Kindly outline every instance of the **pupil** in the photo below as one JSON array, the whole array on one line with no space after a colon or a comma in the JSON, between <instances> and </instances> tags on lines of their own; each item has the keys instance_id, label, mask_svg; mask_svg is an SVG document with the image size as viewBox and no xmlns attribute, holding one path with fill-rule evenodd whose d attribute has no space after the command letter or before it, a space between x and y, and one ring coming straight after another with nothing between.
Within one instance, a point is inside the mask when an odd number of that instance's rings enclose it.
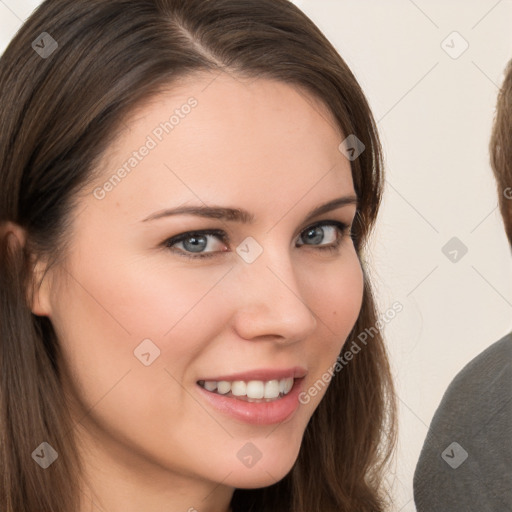
<instances>
[{"instance_id":1,"label":"pupil","mask_svg":"<svg viewBox=\"0 0 512 512\"><path fill-rule=\"evenodd\" d=\"M308 240L312 241L316 243L320 243L322 241L323 235L323 230L321 227L317 226L317 227L310 229L307 234Z\"/></svg>"},{"instance_id":2,"label":"pupil","mask_svg":"<svg viewBox=\"0 0 512 512\"><path fill-rule=\"evenodd\" d=\"M201 251L206 245L206 238L203 234L203 236L195 237L190 237L184 241L184 247L192 252L201 252ZM191 240L191 244L187 243Z\"/></svg>"}]
</instances>

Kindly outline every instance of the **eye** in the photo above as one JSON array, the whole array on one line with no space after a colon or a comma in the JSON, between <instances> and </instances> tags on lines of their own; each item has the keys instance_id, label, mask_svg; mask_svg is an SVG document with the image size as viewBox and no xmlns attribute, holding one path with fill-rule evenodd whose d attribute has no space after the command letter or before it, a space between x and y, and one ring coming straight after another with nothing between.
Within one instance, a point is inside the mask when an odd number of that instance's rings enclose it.
<instances>
[{"instance_id":1,"label":"eye","mask_svg":"<svg viewBox=\"0 0 512 512\"><path fill-rule=\"evenodd\" d=\"M218 252L227 252L225 251L214 251L202 252L206 247L210 247L209 240L216 238L222 240L225 244L229 244L229 239L226 233L221 230L205 230L201 231L197 231L184 233L171 238L164 242L165 247L167 247L183 256L191 258L202 258L211 257ZM181 243L182 247L175 247Z\"/></svg>"},{"instance_id":2,"label":"eye","mask_svg":"<svg viewBox=\"0 0 512 512\"><path fill-rule=\"evenodd\" d=\"M316 249L334 251L338 249L343 237L349 230L349 226L343 222L335 221L323 221L307 228L298 238L307 241L297 246L307 245L311 245ZM323 244L325 237L330 238L332 242L325 244Z\"/></svg>"},{"instance_id":3,"label":"eye","mask_svg":"<svg viewBox=\"0 0 512 512\"><path fill-rule=\"evenodd\" d=\"M220 245L226 247L230 241L228 236L223 230L202 230L186 232L166 240L162 245L177 253L182 256L194 259L212 257L221 252L229 252L229 249L221 250L215 250L215 244L209 242L216 239L222 242ZM349 230L349 226L343 222L335 221L323 221L315 224L302 231L299 237L299 242L301 239L305 242L295 244L298 247L308 245L317 250L323 250L336 251L339 247L343 237ZM323 241L326 237L330 239L327 244Z\"/></svg>"}]
</instances>

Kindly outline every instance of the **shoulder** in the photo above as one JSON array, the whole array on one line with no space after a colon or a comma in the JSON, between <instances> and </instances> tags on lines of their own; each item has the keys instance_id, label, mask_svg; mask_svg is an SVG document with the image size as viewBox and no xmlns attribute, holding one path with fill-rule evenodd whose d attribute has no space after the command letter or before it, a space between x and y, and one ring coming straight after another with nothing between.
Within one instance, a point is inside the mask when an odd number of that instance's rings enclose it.
<instances>
[{"instance_id":1,"label":"shoulder","mask_svg":"<svg viewBox=\"0 0 512 512\"><path fill-rule=\"evenodd\" d=\"M469 510L494 511L512 508L512 442L512 332L490 346L464 366L449 385L431 422L414 476L414 493L418 512L437 511L441 505L454 512Z\"/></svg>"},{"instance_id":2,"label":"shoulder","mask_svg":"<svg viewBox=\"0 0 512 512\"><path fill-rule=\"evenodd\" d=\"M509 372L512 366L512 332L491 345L468 363L464 367L455 377L447 390L447 393L461 388L479 386L482 392L482 386L489 387L495 381L505 378Z\"/></svg>"},{"instance_id":3,"label":"shoulder","mask_svg":"<svg viewBox=\"0 0 512 512\"><path fill-rule=\"evenodd\" d=\"M449 385L433 418L431 428L442 428L446 426L452 432L463 431L469 434L475 430L477 422L489 420L491 415L503 407L512 407L512 333L510 333L491 345L463 367Z\"/></svg>"}]
</instances>

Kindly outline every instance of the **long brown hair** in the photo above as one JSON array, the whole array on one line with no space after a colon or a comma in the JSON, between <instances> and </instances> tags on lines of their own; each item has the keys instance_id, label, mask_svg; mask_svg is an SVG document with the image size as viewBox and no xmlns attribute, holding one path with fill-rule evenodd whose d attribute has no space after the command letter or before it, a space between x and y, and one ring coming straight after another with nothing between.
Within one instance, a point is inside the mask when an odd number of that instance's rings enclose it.
<instances>
[{"instance_id":1,"label":"long brown hair","mask_svg":"<svg viewBox=\"0 0 512 512\"><path fill-rule=\"evenodd\" d=\"M0 235L0 509L4 512L69 512L79 509L81 467L72 424L61 385L63 369L59 367L59 342L48 318L32 315L26 290L32 286L34 261L46 261L48 270L65 256L70 233L69 221L78 196L94 180L97 162L123 128L124 120L147 99L167 88L179 78L200 71L228 71L236 76L267 77L294 85L322 101L331 111L339 129L346 136L354 133L366 148L351 164L354 184L359 204L353 239L360 259L380 206L383 182L382 154L376 126L363 92L345 62L313 23L289 0L47 0L31 15L8 46L0 61L0 222L12 221L26 232L26 244L15 244L11 237ZM297 461L287 476L277 483L263 489L235 490L232 502L233 511L298 512L385 511L388 498L383 485L383 470L395 441L395 401L387 356L380 333L370 281L363 262L365 281L363 305L349 340L372 326L374 334L355 359L335 375L307 427ZM45 440L59 453L57 461L43 471L30 455Z\"/></svg>"},{"instance_id":2,"label":"long brown hair","mask_svg":"<svg viewBox=\"0 0 512 512\"><path fill-rule=\"evenodd\" d=\"M510 242L512 245L512 60L510 60L505 71L505 77L501 88L498 95L496 111L490 143L490 153L491 165L495 175L498 187L499 206L504 222L507 235Z\"/></svg>"}]
</instances>

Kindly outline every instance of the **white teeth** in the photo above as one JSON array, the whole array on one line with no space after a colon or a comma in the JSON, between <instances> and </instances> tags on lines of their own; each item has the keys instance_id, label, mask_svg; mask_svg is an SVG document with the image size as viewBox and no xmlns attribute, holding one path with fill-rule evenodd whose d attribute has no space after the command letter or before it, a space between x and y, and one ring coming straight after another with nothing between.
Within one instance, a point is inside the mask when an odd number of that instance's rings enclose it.
<instances>
[{"instance_id":1,"label":"white teeth","mask_svg":"<svg viewBox=\"0 0 512 512\"><path fill-rule=\"evenodd\" d=\"M246 394L248 398L259 399L263 398L264 396L264 386L265 386L264 382L260 381L249 381L247 384L247 389Z\"/></svg>"},{"instance_id":2,"label":"white teeth","mask_svg":"<svg viewBox=\"0 0 512 512\"><path fill-rule=\"evenodd\" d=\"M246 395L247 388L247 384L243 381L234 381L231 385L231 391L234 396L242 396Z\"/></svg>"},{"instance_id":3,"label":"white teeth","mask_svg":"<svg viewBox=\"0 0 512 512\"><path fill-rule=\"evenodd\" d=\"M279 387L279 381L277 380L272 380L267 382L266 382L265 386L264 395L265 398L276 398L278 397L280 392Z\"/></svg>"},{"instance_id":4,"label":"white teeth","mask_svg":"<svg viewBox=\"0 0 512 512\"><path fill-rule=\"evenodd\" d=\"M224 381L219 381L217 384L217 392L221 394L226 394L231 390L231 386L230 382Z\"/></svg>"},{"instance_id":5,"label":"white teeth","mask_svg":"<svg viewBox=\"0 0 512 512\"><path fill-rule=\"evenodd\" d=\"M233 396L245 396L251 399L274 399L279 397L279 395L285 395L289 393L293 386L294 382L294 378L285 378L287 379L264 381L253 380L248 382L242 381L235 381L231 382L227 381L200 381L200 385L209 391L224 395L231 391Z\"/></svg>"},{"instance_id":6,"label":"white teeth","mask_svg":"<svg viewBox=\"0 0 512 512\"><path fill-rule=\"evenodd\" d=\"M217 388L217 382L213 381L205 381L204 384L204 388L209 391L215 391Z\"/></svg>"}]
</instances>

